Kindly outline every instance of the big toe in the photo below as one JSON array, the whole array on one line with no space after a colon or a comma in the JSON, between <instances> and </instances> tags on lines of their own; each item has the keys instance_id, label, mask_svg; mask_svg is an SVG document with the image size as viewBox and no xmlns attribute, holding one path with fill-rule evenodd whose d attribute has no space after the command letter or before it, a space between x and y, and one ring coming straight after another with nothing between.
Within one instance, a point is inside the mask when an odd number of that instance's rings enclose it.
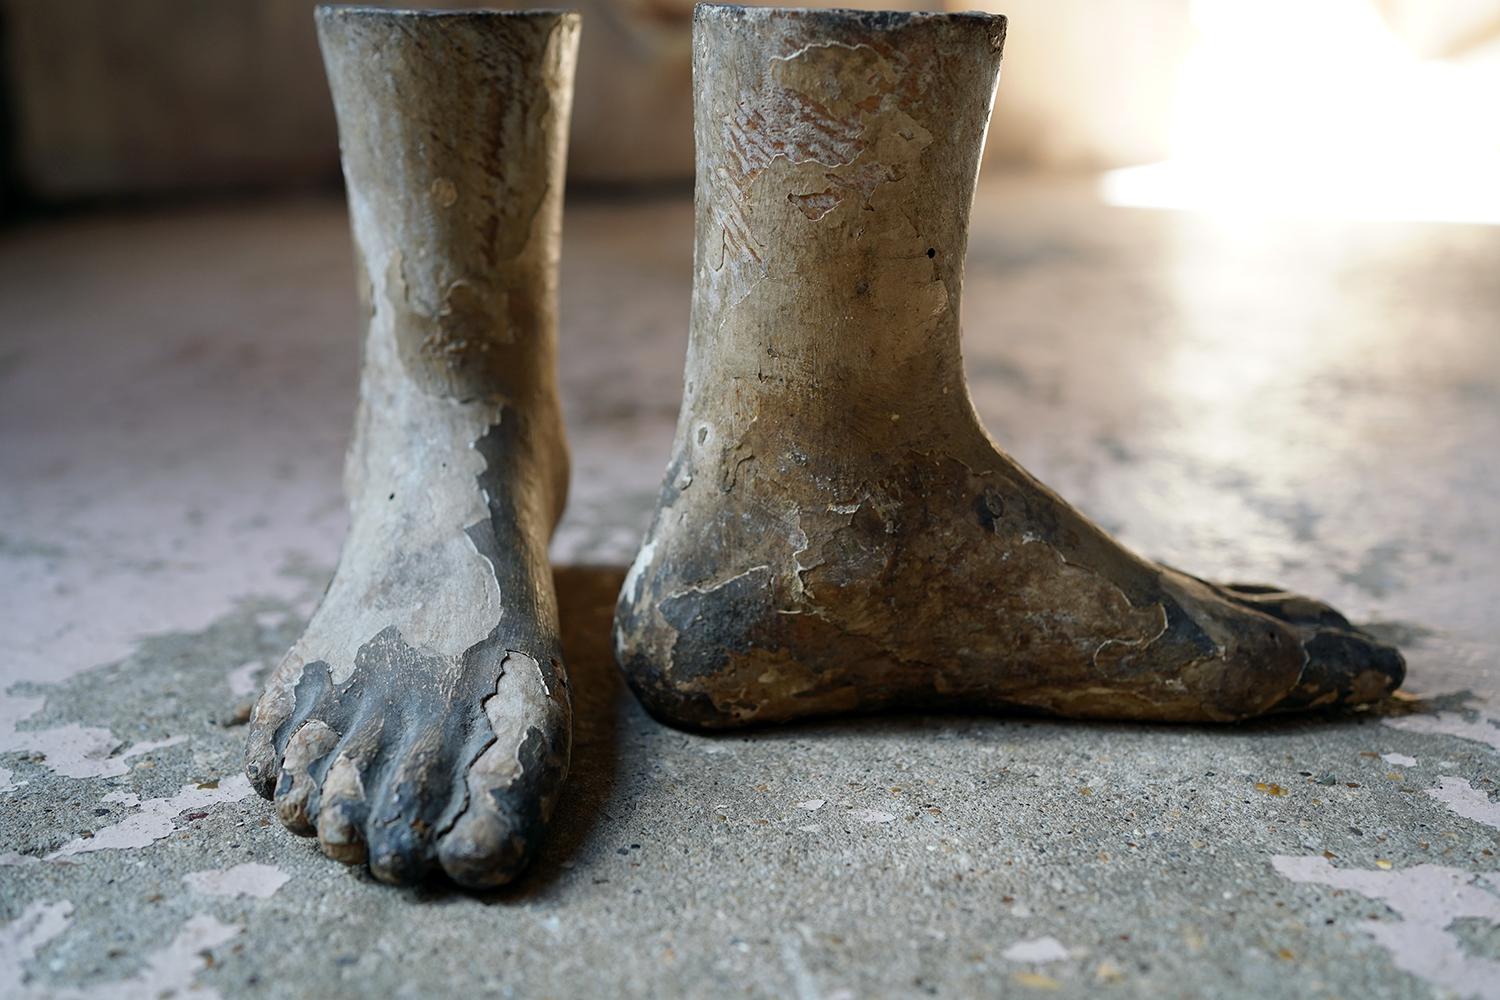
<instances>
[{"instance_id":1,"label":"big toe","mask_svg":"<svg viewBox=\"0 0 1500 1000\"><path fill-rule=\"evenodd\" d=\"M509 883L526 866L542 836L566 773L566 757L547 752L539 730L518 747L496 742L481 755L468 772L468 806L438 844L438 859L451 880L470 888L490 888Z\"/></svg>"},{"instance_id":2,"label":"big toe","mask_svg":"<svg viewBox=\"0 0 1500 1000\"><path fill-rule=\"evenodd\" d=\"M524 820L515 810L486 807L468 809L438 845L439 860L444 871L455 883L471 889L493 888L510 883L526 865L531 856L535 839Z\"/></svg>"},{"instance_id":3,"label":"big toe","mask_svg":"<svg viewBox=\"0 0 1500 1000\"><path fill-rule=\"evenodd\" d=\"M1351 629L1324 628L1311 631L1303 643L1306 661L1297 685L1274 709L1280 711L1368 704L1378 701L1396 690L1405 679L1405 660L1397 649L1361 632Z\"/></svg>"}]
</instances>

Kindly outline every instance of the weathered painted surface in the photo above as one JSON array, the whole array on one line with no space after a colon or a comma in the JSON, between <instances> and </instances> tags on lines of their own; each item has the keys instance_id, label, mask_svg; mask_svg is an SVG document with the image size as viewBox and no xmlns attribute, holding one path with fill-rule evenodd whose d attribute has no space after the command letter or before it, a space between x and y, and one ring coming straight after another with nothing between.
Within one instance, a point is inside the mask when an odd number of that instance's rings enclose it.
<instances>
[{"instance_id":1,"label":"weathered painted surface","mask_svg":"<svg viewBox=\"0 0 1500 1000\"><path fill-rule=\"evenodd\" d=\"M190 806L147 845L43 858L184 791L238 774L248 703L229 677L249 664L258 682L297 639L331 575L346 522L337 472L355 411L359 327L343 205L307 201L64 220L0 235L0 574L7 584L0 617L13 645L0 660L0 697L27 703L0 762L17 788L0 794L0 938L31 908L71 906L65 925L6 971L0 995L117 994L197 919L243 929L218 945L196 939L179 966L198 989L245 998L320 990L326 995L903 996L1435 998L1453 996L1366 931L1373 917L1405 933L1389 901L1277 873L1271 858L1336 855L1319 874L1445 869L1492 878L1500 834L1428 793L1460 782L1489 799L1500 773L1492 510L1500 504L1500 289L1494 281L1500 229L1272 223L1245 228L1177 214L1104 208L1076 186L986 178L979 186L965 284L965 363L977 410L1015 456L1137 550L1226 578L1275 578L1322 595L1403 647L1416 695L1401 715L1290 719L1227 727L1086 724L963 715L879 717L705 738L657 725L622 688L608 648L613 597L652 509L677 417L691 284L692 206L685 201L580 202L568 213L562 271L560 378L576 468L554 548L560 562L621 568L561 572L556 585L576 720L571 772L549 835L528 876L505 893L472 897L433 885L396 890L290 836L257 796ZM100 761L138 745L181 740L126 760L124 774L66 777L37 748L70 726L112 734ZM204 895L186 877L256 863L291 876L271 897ZM1500 959L1494 921L1449 913L1448 934L1468 961ZM1005 948L1047 936L1066 946L1069 957L1036 965L1002 958ZM455 942L483 942L482 961L455 953Z\"/></svg>"},{"instance_id":2,"label":"weathered painted surface","mask_svg":"<svg viewBox=\"0 0 1500 1000\"><path fill-rule=\"evenodd\" d=\"M1035 710L1076 717L1180 721L1236 720L1271 712L1371 703L1395 689L1404 675L1402 656L1324 604L1270 587L1217 586L1133 554L996 448L974 412L961 357L959 316L972 200L1007 27L1004 16L792 11L704 5L696 13L698 189L694 295L682 409L657 514L622 593L615 631L619 657L635 691L658 717L681 726L715 728L884 709Z\"/></svg>"},{"instance_id":3,"label":"weathered painted surface","mask_svg":"<svg viewBox=\"0 0 1500 1000\"><path fill-rule=\"evenodd\" d=\"M1001 954L1003 958L1016 962L1039 964L1065 960L1070 957L1070 951L1059 941L1050 935L1034 939L1019 941L1005 948Z\"/></svg>"},{"instance_id":4,"label":"weathered painted surface","mask_svg":"<svg viewBox=\"0 0 1500 1000\"><path fill-rule=\"evenodd\" d=\"M134 810L117 823L106 825L68 842L46 857L51 860L99 851L141 848L171 835L177 828L177 817L187 812L223 802L232 802L248 797L252 790L242 774L184 785L175 795L143 800L133 792L118 791L105 794L100 802L116 804Z\"/></svg>"},{"instance_id":5,"label":"weathered painted surface","mask_svg":"<svg viewBox=\"0 0 1500 1000\"><path fill-rule=\"evenodd\" d=\"M1494 879L1439 865L1419 865L1394 872L1389 861L1374 871L1335 868L1326 857L1272 857L1275 870L1294 882L1315 884L1348 891L1385 903L1400 919L1394 922L1373 917L1360 928L1391 951L1396 967L1462 997L1492 997L1500 995L1500 960L1467 954L1452 926L1462 920L1482 920L1492 927L1500 925L1500 887Z\"/></svg>"},{"instance_id":6,"label":"weathered painted surface","mask_svg":"<svg viewBox=\"0 0 1500 1000\"><path fill-rule=\"evenodd\" d=\"M192 891L205 895L235 898L244 896L259 899L267 899L274 895L291 878L287 873L273 866L256 863L247 863L228 868L195 872L184 876L183 881Z\"/></svg>"},{"instance_id":7,"label":"weathered painted surface","mask_svg":"<svg viewBox=\"0 0 1500 1000\"><path fill-rule=\"evenodd\" d=\"M438 869L467 886L492 886L511 880L534 853L567 770L572 718L545 549L566 494L567 458L556 386L556 292L563 174L579 20L572 14L388 12L374 9L320 8L318 26L338 119L363 301L369 313L356 431L345 471L352 522L333 581L304 633L272 675L252 717L245 769L290 831L316 837L325 854L394 882L415 882Z\"/></svg>"},{"instance_id":8,"label":"weathered painted surface","mask_svg":"<svg viewBox=\"0 0 1500 1000\"><path fill-rule=\"evenodd\" d=\"M92 983L83 987L66 988L40 987L28 983L24 967L39 951L67 930L75 907L70 902L31 904L15 921L0 927L0 988L17 1000L159 1000L163 997L183 996L200 1000L214 1000L222 995L216 990L197 986L198 973L212 964L212 950L233 939L242 928L223 924L207 913L190 918L170 943L147 956L143 970L128 978Z\"/></svg>"}]
</instances>

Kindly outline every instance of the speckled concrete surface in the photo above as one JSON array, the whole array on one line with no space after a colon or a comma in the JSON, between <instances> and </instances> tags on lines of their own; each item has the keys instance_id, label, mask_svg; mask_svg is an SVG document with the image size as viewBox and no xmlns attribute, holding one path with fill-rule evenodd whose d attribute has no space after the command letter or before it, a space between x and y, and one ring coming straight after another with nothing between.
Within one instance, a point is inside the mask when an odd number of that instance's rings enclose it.
<instances>
[{"instance_id":1,"label":"speckled concrete surface","mask_svg":"<svg viewBox=\"0 0 1500 1000\"><path fill-rule=\"evenodd\" d=\"M607 655L607 621L617 581L649 514L677 406L687 310L692 212L684 200L573 204L565 227L563 379L575 456L573 504L554 546L580 717L573 777L550 844L524 884L492 897L384 887L285 833L238 773L244 714L264 672L295 637L331 570L344 523L338 472L354 404L357 328L345 218L337 202L273 204L57 222L0 235L0 710L0 996L527 995L1500 997L1500 804L1492 800L1499 748L1496 512L1500 511L1500 228L1209 219L1100 207L1083 184L985 180L969 260L966 349L979 410L1003 446L1146 554L1213 576L1273 580L1327 598L1406 646L1413 698L1367 714L1228 728L1064 724L1032 719L896 717L711 738L670 731L649 720L618 683Z\"/></svg>"}]
</instances>

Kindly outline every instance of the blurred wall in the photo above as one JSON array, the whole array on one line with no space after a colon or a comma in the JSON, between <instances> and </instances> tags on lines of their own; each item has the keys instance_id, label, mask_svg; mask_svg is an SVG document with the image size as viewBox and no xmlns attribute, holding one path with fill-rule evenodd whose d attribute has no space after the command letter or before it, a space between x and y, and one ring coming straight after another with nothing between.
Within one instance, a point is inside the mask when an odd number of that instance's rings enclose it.
<instances>
[{"instance_id":1,"label":"blurred wall","mask_svg":"<svg viewBox=\"0 0 1500 1000\"><path fill-rule=\"evenodd\" d=\"M987 0L978 6L1009 15L1008 33L993 123L987 146L987 162L1058 169L1104 169L1152 162L1167 157L1177 78L1194 42L1189 0Z\"/></svg>"},{"instance_id":2,"label":"blurred wall","mask_svg":"<svg viewBox=\"0 0 1500 1000\"><path fill-rule=\"evenodd\" d=\"M5 31L7 93L13 127L12 160L22 191L43 202L195 191L294 187L333 182L337 175L336 137L307 0L0 0ZM1024 167L1108 167L1160 158L1164 154L1172 84L1191 40L1186 0L1008 0L994 7L1012 15L997 112L990 136L991 161ZM573 0L585 16L569 172L575 181L602 183L684 182L691 174L690 0ZM811 5L914 9L942 6L942 0L813 0ZM496 6L496 0L404 1L401 6ZM958 10L975 4L949 1Z\"/></svg>"},{"instance_id":3,"label":"blurred wall","mask_svg":"<svg viewBox=\"0 0 1500 1000\"><path fill-rule=\"evenodd\" d=\"M186 0L4 0L7 84L16 175L24 191L49 202L121 194L303 184L329 178L337 168L336 145L308 4L297 0L229 0L215 3Z\"/></svg>"}]
</instances>

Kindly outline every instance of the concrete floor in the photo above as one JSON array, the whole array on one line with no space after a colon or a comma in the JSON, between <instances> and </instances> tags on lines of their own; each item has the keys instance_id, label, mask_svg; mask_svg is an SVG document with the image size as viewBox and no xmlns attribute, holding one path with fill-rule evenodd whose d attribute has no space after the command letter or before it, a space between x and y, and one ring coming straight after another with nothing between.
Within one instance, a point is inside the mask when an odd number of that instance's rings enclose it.
<instances>
[{"instance_id":1,"label":"concrete floor","mask_svg":"<svg viewBox=\"0 0 1500 1000\"><path fill-rule=\"evenodd\" d=\"M617 681L605 642L614 589L650 512L677 410L690 278L691 206L684 200L573 204L565 228L563 373L575 458L573 503L555 545L579 718L573 775L549 845L523 885L491 897L384 887L285 832L238 772L246 711L264 673L296 636L331 571L345 522L338 474L353 410L358 333L345 220L337 202L297 202L75 219L0 234L0 837L0 996L489 995L1328 997L1500 996L1500 803L1492 801L1500 749L1500 584L1495 529L1500 500L1500 228L1218 219L1102 207L1080 184L987 180L976 212L965 314L968 363L979 409L997 438L1035 472L1142 551L1209 576L1278 581L1329 599L1406 648L1413 696L1369 713L1226 728L1078 724L974 717L891 717L712 738L675 732L650 721Z\"/></svg>"}]
</instances>

